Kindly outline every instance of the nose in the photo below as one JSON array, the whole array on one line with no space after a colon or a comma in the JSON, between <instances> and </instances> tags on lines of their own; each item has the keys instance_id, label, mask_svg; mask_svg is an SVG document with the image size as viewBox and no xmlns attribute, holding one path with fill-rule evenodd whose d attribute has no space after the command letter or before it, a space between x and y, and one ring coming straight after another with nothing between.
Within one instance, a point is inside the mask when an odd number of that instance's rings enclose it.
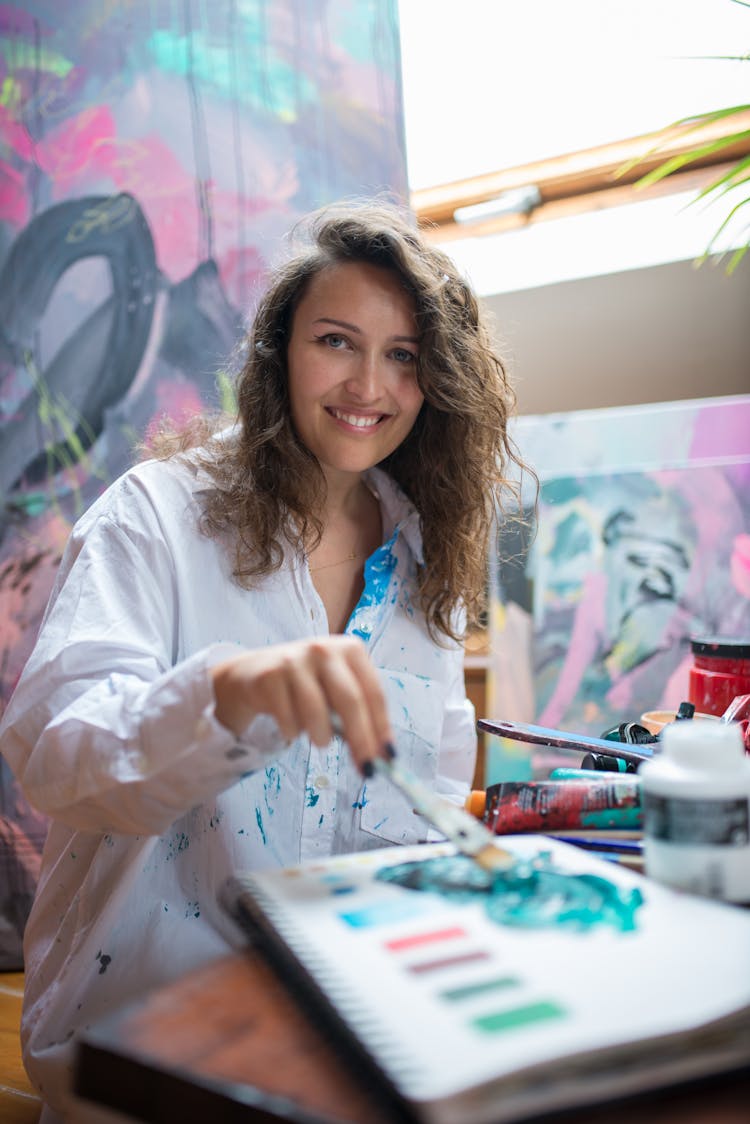
<instances>
[{"instance_id":1,"label":"nose","mask_svg":"<svg viewBox=\"0 0 750 1124\"><path fill-rule=\"evenodd\" d=\"M346 384L347 391L363 402L373 402L380 398L383 392L383 370L379 356L375 353L367 351L360 354L354 370L350 371Z\"/></svg>"}]
</instances>

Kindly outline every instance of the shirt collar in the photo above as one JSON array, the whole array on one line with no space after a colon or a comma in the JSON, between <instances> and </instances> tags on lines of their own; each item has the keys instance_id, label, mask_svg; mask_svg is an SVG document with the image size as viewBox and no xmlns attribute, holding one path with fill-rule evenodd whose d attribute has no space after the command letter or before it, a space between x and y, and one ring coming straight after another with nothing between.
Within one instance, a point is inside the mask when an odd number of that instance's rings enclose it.
<instances>
[{"instance_id":1,"label":"shirt collar","mask_svg":"<svg viewBox=\"0 0 750 1124\"><path fill-rule=\"evenodd\" d=\"M382 508L385 538L389 538L392 531L396 530L402 535L418 564L424 563L421 528L419 513L394 480L384 470L374 467L364 474L364 480L378 498Z\"/></svg>"}]
</instances>

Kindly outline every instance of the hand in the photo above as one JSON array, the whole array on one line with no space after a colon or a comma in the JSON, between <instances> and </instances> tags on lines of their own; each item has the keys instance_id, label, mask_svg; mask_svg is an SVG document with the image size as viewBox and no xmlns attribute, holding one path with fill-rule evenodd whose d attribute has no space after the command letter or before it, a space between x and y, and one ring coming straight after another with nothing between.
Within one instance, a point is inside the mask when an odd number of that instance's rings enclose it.
<instances>
[{"instance_id":1,"label":"hand","mask_svg":"<svg viewBox=\"0 0 750 1124\"><path fill-rule=\"evenodd\" d=\"M352 636L335 636L293 642L245 652L214 667L212 673L217 719L239 737L258 713L274 717L284 737L291 740L305 731L316 745L326 745L333 738L332 714L338 716L343 735L360 770L370 773L374 757L388 756L393 739L385 698L378 676L361 641Z\"/></svg>"}]
</instances>

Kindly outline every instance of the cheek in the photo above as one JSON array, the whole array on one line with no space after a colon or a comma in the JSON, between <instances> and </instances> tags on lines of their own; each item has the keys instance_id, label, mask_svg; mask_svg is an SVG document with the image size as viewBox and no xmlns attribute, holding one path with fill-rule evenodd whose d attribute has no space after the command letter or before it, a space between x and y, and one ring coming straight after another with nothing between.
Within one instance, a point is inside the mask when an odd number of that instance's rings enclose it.
<instances>
[{"instance_id":1,"label":"cheek","mask_svg":"<svg viewBox=\"0 0 750 1124\"><path fill-rule=\"evenodd\" d=\"M416 372L411 373L408 377L404 377L403 371L399 384L395 391L395 395L403 412L412 414L416 417L424 401L424 395L419 384Z\"/></svg>"},{"instance_id":2,"label":"cheek","mask_svg":"<svg viewBox=\"0 0 750 1124\"><path fill-rule=\"evenodd\" d=\"M406 408L412 418L412 423L416 421L424 402L424 396L418 386L415 384L409 397L408 404Z\"/></svg>"}]
</instances>

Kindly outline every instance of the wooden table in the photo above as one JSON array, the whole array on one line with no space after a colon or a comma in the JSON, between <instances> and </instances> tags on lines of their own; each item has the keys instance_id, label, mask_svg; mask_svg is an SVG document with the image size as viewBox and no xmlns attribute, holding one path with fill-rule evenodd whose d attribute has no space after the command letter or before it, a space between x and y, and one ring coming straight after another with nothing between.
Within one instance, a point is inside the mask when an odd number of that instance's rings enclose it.
<instances>
[{"instance_id":1,"label":"wooden table","mask_svg":"<svg viewBox=\"0 0 750 1124\"><path fill-rule=\"evenodd\" d=\"M80 1041L75 1079L79 1095L149 1124L241 1124L284 1121L299 1124L395 1124L413 1119L359 1073L339 1059L333 1046L297 1004L258 955L251 952L225 957L147 996L116 1017L91 1028ZM743 1073L586 1109L537 1118L583 1124L747 1124L750 1119L750 1058Z\"/></svg>"}]
</instances>

